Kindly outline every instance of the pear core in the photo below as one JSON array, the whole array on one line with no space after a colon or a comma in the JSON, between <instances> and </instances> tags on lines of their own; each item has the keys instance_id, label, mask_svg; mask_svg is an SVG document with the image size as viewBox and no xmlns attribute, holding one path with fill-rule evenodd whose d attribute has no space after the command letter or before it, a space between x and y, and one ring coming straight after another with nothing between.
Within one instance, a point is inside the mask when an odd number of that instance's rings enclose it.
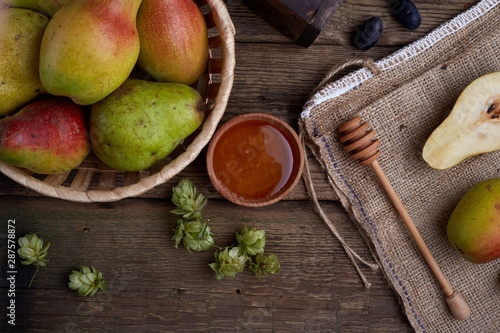
<instances>
[{"instance_id":1,"label":"pear core","mask_svg":"<svg viewBox=\"0 0 500 333\"><path fill-rule=\"evenodd\" d=\"M480 154L500 149L500 72L495 72L479 77L466 87L460 95L449 115L434 131L425 143L422 154L423 159L434 169L449 169L469 157Z\"/></svg>"}]
</instances>

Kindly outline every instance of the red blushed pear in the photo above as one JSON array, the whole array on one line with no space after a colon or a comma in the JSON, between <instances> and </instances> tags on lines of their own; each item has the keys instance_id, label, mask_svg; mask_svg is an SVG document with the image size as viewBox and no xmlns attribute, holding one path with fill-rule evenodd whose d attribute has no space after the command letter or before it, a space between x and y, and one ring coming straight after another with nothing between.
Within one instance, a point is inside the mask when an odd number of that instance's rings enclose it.
<instances>
[{"instance_id":1,"label":"red blushed pear","mask_svg":"<svg viewBox=\"0 0 500 333\"><path fill-rule=\"evenodd\" d=\"M143 70L158 81L181 83L189 85L197 81L206 68L208 56L208 35L206 23L200 10L193 0L143 0L137 15L137 27L141 45L138 63Z\"/></svg>"},{"instance_id":2,"label":"red blushed pear","mask_svg":"<svg viewBox=\"0 0 500 333\"><path fill-rule=\"evenodd\" d=\"M494 260L500 258L500 178L496 178L481 182L472 187L461 199L450 217L447 227L447 232L448 240L464 259L474 263L486 263Z\"/></svg>"},{"instance_id":3,"label":"red blushed pear","mask_svg":"<svg viewBox=\"0 0 500 333\"><path fill-rule=\"evenodd\" d=\"M62 97L51 97L29 104L14 115L0 120L0 160L18 167L22 167L39 174L54 174L66 172L79 165L89 153L91 149L88 131L87 117L83 107L73 103L70 99Z\"/></svg>"},{"instance_id":4,"label":"red blushed pear","mask_svg":"<svg viewBox=\"0 0 500 333\"><path fill-rule=\"evenodd\" d=\"M40 78L43 86L50 94L69 97L76 103L82 105L90 105L104 98L121 85L130 74L137 61L140 46L136 25L137 12L142 0L73 0L58 10L47 26L42 40L40 52Z\"/></svg>"}]
</instances>

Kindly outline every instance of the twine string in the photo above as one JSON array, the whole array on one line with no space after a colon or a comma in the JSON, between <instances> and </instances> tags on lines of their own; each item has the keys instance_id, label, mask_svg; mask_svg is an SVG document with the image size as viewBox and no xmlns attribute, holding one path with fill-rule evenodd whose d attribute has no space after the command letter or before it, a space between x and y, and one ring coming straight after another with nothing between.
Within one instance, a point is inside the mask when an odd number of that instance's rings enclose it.
<instances>
[{"instance_id":1,"label":"twine string","mask_svg":"<svg viewBox=\"0 0 500 333\"><path fill-rule=\"evenodd\" d=\"M380 69L370 57L365 59L355 59L335 65L325 76L321 82L317 85L310 95L311 96L317 92L325 86L336 73L345 68L355 65L362 66L368 68L373 74L377 75L381 73Z\"/></svg>"},{"instance_id":2,"label":"twine string","mask_svg":"<svg viewBox=\"0 0 500 333\"><path fill-rule=\"evenodd\" d=\"M303 177L307 191L314 204L315 210L318 215L319 215L329 228L333 234L341 244L356 270L366 288L370 288L371 284L366 278L366 277L357 264L356 259L367 266L373 270L378 270L379 266L375 264L370 263L362 258L353 250L348 246L340 235L335 227L321 207L318 200L311 178L308 162L304 163L304 168ZM306 149L306 145L303 133L302 131L299 135L303 146L304 152Z\"/></svg>"}]
</instances>

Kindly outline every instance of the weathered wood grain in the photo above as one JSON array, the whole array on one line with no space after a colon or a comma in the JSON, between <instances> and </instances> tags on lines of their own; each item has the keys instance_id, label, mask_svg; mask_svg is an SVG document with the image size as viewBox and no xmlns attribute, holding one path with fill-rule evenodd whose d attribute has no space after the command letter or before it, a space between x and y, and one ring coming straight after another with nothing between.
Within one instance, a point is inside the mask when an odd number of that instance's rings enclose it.
<instances>
[{"instance_id":1,"label":"weathered wood grain","mask_svg":"<svg viewBox=\"0 0 500 333\"><path fill-rule=\"evenodd\" d=\"M305 201L283 201L271 207L244 209L223 200L210 200L202 214L209 220L219 247L233 244L234 232L245 226L266 229L266 253L276 253L281 263L281 272L258 281L248 269L233 278L217 281L208 264L213 261L214 250L200 253L190 253L183 248L175 249L172 237L177 218L168 212L174 208L173 203L158 199L126 199L116 203L96 204L61 203L58 199L7 197L0 202L0 222L15 218L18 237L32 231L50 243L48 265L40 269L31 288L26 288L35 267L18 265L16 302L23 305L18 314L18 327L25 327L34 332L57 331L98 331L110 326L112 331L129 332L201 331L206 332L334 332L409 332L409 326L401 314L395 296L378 273L362 268L373 285L372 289L365 289L342 248L321 220L313 213L311 204ZM67 287L67 278L73 268L81 264L92 265L101 270L110 290L90 298L81 298ZM348 244L364 258L371 261L369 249L336 202L323 202L326 212L335 223ZM6 258L6 247L2 244L0 256ZM5 279L1 284L1 292L6 293Z\"/></svg>"},{"instance_id":2,"label":"weathered wood grain","mask_svg":"<svg viewBox=\"0 0 500 333\"><path fill-rule=\"evenodd\" d=\"M313 210L302 180L285 200L271 206L255 209L242 208L222 199L212 186L206 173L205 149L193 163L168 182L154 188L138 198L99 204L79 204L44 197L0 174L0 226L5 227L7 219L17 219L16 236L33 231L51 243L48 266L40 269L32 288L26 287L34 268L18 265L16 294L19 332L99 332L103 331L138 332L404 332L412 331L398 305L396 297L379 274L362 267L372 285L371 289L365 289L342 248ZM273 114L285 120L296 129L301 110L310 93L332 67L341 62L362 57L380 59L424 35L478 1L438 0L415 1L422 15L422 25L417 31L409 31L391 16L388 9L389 0L345 0L313 44L307 49L293 43L238 0L225 1L236 29L236 64L234 85L222 123L237 115L249 112L261 112ZM204 211L204 216L210 218L217 244L230 245L235 231L245 224L267 230L267 251L277 253L283 270L277 275L257 281L248 270L233 279L217 281L208 265L213 258L213 251L191 254L183 249L175 249L172 240L175 218L169 212L173 207L170 201L171 189L182 177L189 177L210 200ZM364 258L371 259L370 253L362 238L339 204L329 185L325 173L309 153L308 159L317 193L325 210L348 244ZM109 292L97 294L93 299L83 299L67 288L67 275L78 264L94 265L102 271L110 287ZM353 28L372 16L380 16L384 23L384 33L375 47L363 53L351 45ZM7 228L0 231L0 261L3 275L5 270ZM4 308L7 286L2 274L0 284L0 308ZM336 75L333 80L346 74L349 69Z\"/></svg>"},{"instance_id":3,"label":"weathered wood grain","mask_svg":"<svg viewBox=\"0 0 500 333\"><path fill-rule=\"evenodd\" d=\"M466 1L456 0L445 1L431 0L414 0L422 18L421 26L416 31L411 31L406 28L395 18L390 14L390 0L345 0L330 20L328 24L319 35L312 46L325 44L343 46L348 45L352 47L352 34L356 26L363 23L372 16L379 16L385 26L381 37L376 46L403 46L423 36L446 21L454 17L479 1L477 0ZM290 43L289 39L280 33L263 19L246 7L240 5L243 0L227 1L228 9L234 22L237 33L236 38L237 42L254 43L281 43L286 44ZM364 53L370 54L370 50Z\"/></svg>"}]
</instances>

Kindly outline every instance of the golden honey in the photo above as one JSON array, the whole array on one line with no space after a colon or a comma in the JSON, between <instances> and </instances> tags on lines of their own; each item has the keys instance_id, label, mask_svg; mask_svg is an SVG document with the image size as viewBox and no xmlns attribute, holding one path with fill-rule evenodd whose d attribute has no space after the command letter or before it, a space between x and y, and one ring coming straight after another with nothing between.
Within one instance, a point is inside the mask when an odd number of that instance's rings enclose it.
<instances>
[{"instance_id":1,"label":"golden honey","mask_svg":"<svg viewBox=\"0 0 500 333\"><path fill-rule=\"evenodd\" d=\"M295 154L292 149L290 141L279 128L267 122L259 120L246 120L231 127L220 137L214 149L213 158L213 164L214 174L224 188L241 198L247 200L259 200L271 197L277 193L287 184L293 171Z\"/></svg>"}]
</instances>

